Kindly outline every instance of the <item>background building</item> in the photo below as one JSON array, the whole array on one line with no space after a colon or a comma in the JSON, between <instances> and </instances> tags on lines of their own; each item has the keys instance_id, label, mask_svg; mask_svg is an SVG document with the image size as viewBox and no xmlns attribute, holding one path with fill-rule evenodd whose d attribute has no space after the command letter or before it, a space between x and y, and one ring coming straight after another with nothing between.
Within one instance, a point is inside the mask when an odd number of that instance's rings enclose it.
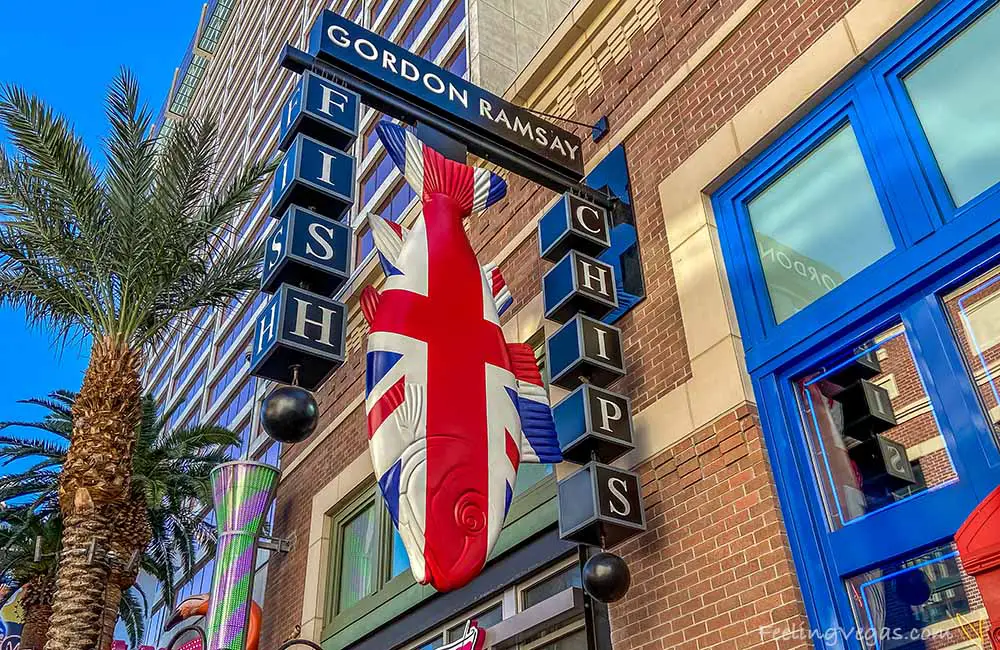
<instances>
[{"instance_id":1,"label":"background building","mask_svg":"<svg viewBox=\"0 0 1000 650\"><path fill-rule=\"evenodd\" d=\"M279 53L287 42L305 48L309 29L321 11L329 8L458 74L502 90L534 53L570 7L567 0L519 3L517 15L507 15L478 0L335 0L328 2L293 0L216 0L205 5L199 24L156 124L161 134L168 133L174 120L205 113L217 117L221 135L218 184L225 185L244 162L275 155L278 136L278 115L298 77L278 67ZM145 368L145 383L172 412L172 426L189 426L199 422L214 422L240 432L243 456L279 465L279 449L261 430L257 421L260 399L268 392L266 384L248 375L248 352L254 318L264 303L260 294L217 311L203 310L177 331ZM374 135L375 113L365 108L355 154L358 161L358 201L353 210L355 266L360 269L373 260L371 236L359 215L373 211L398 221L416 202ZM271 194L266 190L255 204L231 223L232 237L262 240L274 221L268 217ZM177 599L209 591L214 564L206 557L178 590ZM144 642L155 647L168 612L155 603ZM257 601L263 601L269 552L262 551L255 590Z\"/></svg>"}]
</instances>

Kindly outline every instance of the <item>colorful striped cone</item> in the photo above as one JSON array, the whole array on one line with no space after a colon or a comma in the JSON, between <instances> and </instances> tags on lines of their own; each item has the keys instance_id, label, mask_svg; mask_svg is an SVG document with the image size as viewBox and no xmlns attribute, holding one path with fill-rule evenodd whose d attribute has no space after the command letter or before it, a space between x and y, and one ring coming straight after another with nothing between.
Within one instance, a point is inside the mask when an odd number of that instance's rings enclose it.
<instances>
[{"instance_id":1,"label":"colorful striped cone","mask_svg":"<svg viewBox=\"0 0 1000 650\"><path fill-rule=\"evenodd\" d=\"M211 474L217 524L219 535L211 594L206 622L207 650L245 650L248 623L256 562L258 536L274 497L280 473L276 467L249 461L236 461L219 465Z\"/></svg>"}]
</instances>

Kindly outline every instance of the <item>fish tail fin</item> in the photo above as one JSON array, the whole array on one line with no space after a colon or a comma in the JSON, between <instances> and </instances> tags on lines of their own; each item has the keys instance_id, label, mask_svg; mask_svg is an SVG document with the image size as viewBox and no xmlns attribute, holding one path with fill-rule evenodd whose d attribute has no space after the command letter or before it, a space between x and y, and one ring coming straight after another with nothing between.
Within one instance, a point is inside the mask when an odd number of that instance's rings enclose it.
<instances>
[{"instance_id":1,"label":"fish tail fin","mask_svg":"<svg viewBox=\"0 0 1000 650\"><path fill-rule=\"evenodd\" d=\"M521 462L538 463L557 463L562 461L562 455L552 414L550 402L531 346L525 343L514 343L507 346L514 374L517 381L517 406L523 434L521 449Z\"/></svg>"},{"instance_id":2,"label":"fish tail fin","mask_svg":"<svg viewBox=\"0 0 1000 650\"><path fill-rule=\"evenodd\" d=\"M373 325L380 299L380 293L373 287L369 285L362 290L360 298L361 311L370 328Z\"/></svg>"},{"instance_id":3,"label":"fish tail fin","mask_svg":"<svg viewBox=\"0 0 1000 650\"><path fill-rule=\"evenodd\" d=\"M495 304L497 309L498 315L502 315L513 303L513 298L506 281L497 265L492 262L483 266L483 270L490 285Z\"/></svg>"},{"instance_id":4,"label":"fish tail fin","mask_svg":"<svg viewBox=\"0 0 1000 650\"><path fill-rule=\"evenodd\" d=\"M463 208L473 212L480 212L502 199L507 193L507 184L500 176L488 170L467 165L449 159L422 142L411 132L399 125L386 121L382 121L375 127L379 138L393 161L411 187L422 197L437 193L444 194L456 200Z\"/></svg>"}]
</instances>

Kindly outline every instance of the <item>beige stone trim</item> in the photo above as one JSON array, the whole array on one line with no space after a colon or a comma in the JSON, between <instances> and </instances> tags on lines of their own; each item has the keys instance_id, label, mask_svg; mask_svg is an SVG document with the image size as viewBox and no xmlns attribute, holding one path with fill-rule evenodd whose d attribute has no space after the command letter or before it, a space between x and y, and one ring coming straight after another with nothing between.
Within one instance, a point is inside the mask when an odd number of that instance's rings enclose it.
<instances>
[{"instance_id":1,"label":"beige stone trim","mask_svg":"<svg viewBox=\"0 0 1000 650\"><path fill-rule=\"evenodd\" d=\"M946 449L942 435L937 435L933 437L906 449L908 460L913 461L918 460L932 453L938 452Z\"/></svg>"},{"instance_id":2,"label":"beige stone trim","mask_svg":"<svg viewBox=\"0 0 1000 650\"><path fill-rule=\"evenodd\" d=\"M341 502L365 481L374 475L369 454L365 453L358 457L340 473L314 495L312 503L301 625L301 638L320 642L326 608L327 578L329 574L332 549L331 543L331 517Z\"/></svg>"}]
</instances>

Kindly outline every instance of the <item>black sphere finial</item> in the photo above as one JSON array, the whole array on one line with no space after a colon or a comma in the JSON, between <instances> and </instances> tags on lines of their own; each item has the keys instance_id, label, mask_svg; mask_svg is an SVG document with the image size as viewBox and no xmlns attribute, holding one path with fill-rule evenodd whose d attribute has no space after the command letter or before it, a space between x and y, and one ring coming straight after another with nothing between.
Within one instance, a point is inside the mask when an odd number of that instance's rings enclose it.
<instances>
[{"instance_id":1,"label":"black sphere finial","mask_svg":"<svg viewBox=\"0 0 1000 650\"><path fill-rule=\"evenodd\" d=\"M316 429L318 422L318 405L311 393L298 386L281 386L273 391L263 400L261 408L261 423L266 433L272 438L283 443L298 443L309 437Z\"/></svg>"},{"instance_id":2,"label":"black sphere finial","mask_svg":"<svg viewBox=\"0 0 1000 650\"><path fill-rule=\"evenodd\" d=\"M622 558L616 555L602 551L590 557L583 567L583 586L589 595L600 602L609 603L620 600L627 592L630 586L631 578L628 566Z\"/></svg>"}]
</instances>

